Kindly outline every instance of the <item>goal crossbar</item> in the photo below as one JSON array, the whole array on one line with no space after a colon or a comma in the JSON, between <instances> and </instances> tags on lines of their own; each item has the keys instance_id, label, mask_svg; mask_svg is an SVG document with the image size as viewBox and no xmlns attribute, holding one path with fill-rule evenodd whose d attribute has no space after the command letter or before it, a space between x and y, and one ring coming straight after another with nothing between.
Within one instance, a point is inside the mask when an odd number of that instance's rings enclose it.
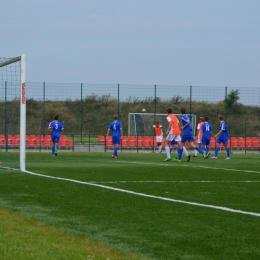
<instances>
[{"instance_id":1,"label":"goal crossbar","mask_svg":"<svg viewBox=\"0 0 260 260\"><path fill-rule=\"evenodd\" d=\"M18 56L20 57L10 58L2 62L0 62L0 67L3 67L9 65L18 61L20 61L22 56Z\"/></svg>"}]
</instances>

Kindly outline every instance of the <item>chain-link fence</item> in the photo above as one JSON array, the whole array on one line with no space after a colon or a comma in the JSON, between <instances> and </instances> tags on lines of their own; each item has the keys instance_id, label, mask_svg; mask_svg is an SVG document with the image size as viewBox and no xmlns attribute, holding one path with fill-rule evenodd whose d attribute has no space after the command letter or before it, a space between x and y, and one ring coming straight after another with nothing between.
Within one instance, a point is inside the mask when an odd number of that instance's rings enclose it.
<instances>
[{"instance_id":1,"label":"chain-link fence","mask_svg":"<svg viewBox=\"0 0 260 260\"><path fill-rule=\"evenodd\" d=\"M26 122L28 135L46 135L49 122L52 120L54 115L58 114L65 127L64 133L76 137L74 141L77 143L84 143L88 142L89 136L96 137L99 135L105 135L109 122L113 120L113 115L118 114L119 118L123 125L125 135L128 135L128 123L129 113L141 113L144 108L146 112L154 114L154 123L157 119L155 114L165 114L168 107L172 107L174 113L179 114L182 107L186 108L189 115L193 114L197 119L202 116L208 116L210 122L213 126L213 132L218 132L219 128L218 115L223 115L225 120L228 124L230 136L245 137L258 137L260 128L260 88L239 87L234 89L228 87L212 86L173 86L153 85L95 84L71 83L73 84L51 83L27 82L26 88L27 110ZM7 100L2 97L0 101L1 117L0 132L5 135L9 134L13 135L19 133L19 120L13 121L10 125L8 115L8 111L15 110L18 105L17 99L11 100ZM5 96L6 86L1 86L1 95ZM194 128L198 122L194 122Z\"/></svg>"},{"instance_id":2,"label":"chain-link fence","mask_svg":"<svg viewBox=\"0 0 260 260\"><path fill-rule=\"evenodd\" d=\"M106 132L107 125L112 119L114 114L118 114L126 132L128 128L128 113L141 113L143 108L148 113L155 113L154 121L156 118L156 114L165 114L168 107L172 107L175 114L180 114L180 107L185 107L189 114L195 114L197 118L208 115L213 126L213 130L217 131L218 127L217 115L222 114L229 127L230 135L245 136L243 135L254 136L259 135L260 125L260 88L241 88L231 89L227 87L173 86L164 86L156 85L152 86L142 85L105 85L83 84L66 84L34 83L28 82L27 87L27 133L40 133L45 134L48 124L52 119L54 114L60 114L60 119L64 124L66 129L66 133L75 134L101 134ZM235 94L235 99L232 99L232 94Z\"/></svg>"}]
</instances>

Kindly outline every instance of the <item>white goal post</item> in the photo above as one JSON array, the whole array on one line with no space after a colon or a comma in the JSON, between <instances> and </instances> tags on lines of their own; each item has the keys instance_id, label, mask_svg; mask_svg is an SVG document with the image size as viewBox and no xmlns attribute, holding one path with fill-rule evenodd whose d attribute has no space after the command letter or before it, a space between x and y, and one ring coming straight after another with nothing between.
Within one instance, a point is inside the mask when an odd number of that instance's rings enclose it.
<instances>
[{"instance_id":1,"label":"white goal post","mask_svg":"<svg viewBox=\"0 0 260 260\"><path fill-rule=\"evenodd\" d=\"M20 110L20 141L20 153L19 168L21 171L25 171L26 165L26 55L22 54L21 56L9 58L4 58L0 57L0 86L6 86L1 88L5 96L4 103L9 102L13 100L19 99L20 105L19 104ZM16 93L16 89L19 89L18 94Z\"/></svg>"},{"instance_id":2,"label":"white goal post","mask_svg":"<svg viewBox=\"0 0 260 260\"><path fill-rule=\"evenodd\" d=\"M128 136L145 136L154 135L153 129L149 129L149 125L150 126L155 124L155 122L159 122L166 130L167 128L167 122L166 118L169 114L164 114L144 113L129 113L128 116ZM193 133L195 137L196 127L196 115L192 114L187 116L191 117L190 118L191 122L193 126ZM180 121L181 114L175 114L178 118Z\"/></svg>"}]
</instances>

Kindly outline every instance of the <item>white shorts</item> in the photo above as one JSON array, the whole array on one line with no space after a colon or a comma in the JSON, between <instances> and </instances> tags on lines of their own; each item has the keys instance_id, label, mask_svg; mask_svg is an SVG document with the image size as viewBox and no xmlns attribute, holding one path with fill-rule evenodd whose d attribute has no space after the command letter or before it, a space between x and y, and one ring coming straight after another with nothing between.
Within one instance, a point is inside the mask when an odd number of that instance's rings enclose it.
<instances>
[{"instance_id":1,"label":"white shorts","mask_svg":"<svg viewBox=\"0 0 260 260\"><path fill-rule=\"evenodd\" d=\"M162 135L160 136L156 136L156 141L157 143L161 143L163 140L163 136Z\"/></svg>"},{"instance_id":2,"label":"white shorts","mask_svg":"<svg viewBox=\"0 0 260 260\"><path fill-rule=\"evenodd\" d=\"M166 140L172 141L173 140L177 141L175 142L181 141L181 136L179 135L174 135L170 133L169 133L166 138Z\"/></svg>"}]
</instances>

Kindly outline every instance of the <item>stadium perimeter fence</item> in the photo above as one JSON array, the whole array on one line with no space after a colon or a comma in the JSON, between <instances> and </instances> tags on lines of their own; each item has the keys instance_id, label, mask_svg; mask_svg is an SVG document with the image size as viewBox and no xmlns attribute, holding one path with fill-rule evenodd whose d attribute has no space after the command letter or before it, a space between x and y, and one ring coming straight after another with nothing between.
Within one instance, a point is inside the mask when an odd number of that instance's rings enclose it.
<instances>
[{"instance_id":1,"label":"stadium perimeter fence","mask_svg":"<svg viewBox=\"0 0 260 260\"><path fill-rule=\"evenodd\" d=\"M113 115L118 114L123 126L125 135L143 136L148 135L153 136L155 132L137 126L138 131L133 133L129 129L128 114L141 113L144 108L147 113L155 115L149 120L151 124L158 120L157 114L165 114L168 107L172 107L173 113L179 114L182 107L186 108L187 114L194 115L198 119L202 116L209 116L209 120L213 127L213 132L218 132L219 128L218 115L222 114L228 125L230 136L245 138L250 137L259 137L260 123L260 88L238 88L203 86L173 86L155 85L93 84L84 84L40 83L26 82L26 135L44 136L48 134L47 128L54 115L58 114L65 127L64 134L73 141L74 146L70 150L74 150L75 146L85 146L87 151L95 150L94 145L98 144L97 137L106 133L109 122L113 120ZM19 91L13 87L8 89L8 81L0 86L1 95L0 102L0 134L5 135L6 141L1 147L6 150L13 148L8 143L8 135L13 136L19 133L19 116L17 112L20 101L16 98L12 98L11 92ZM160 118L160 124L166 124L166 118ZM198 122L196 121L192 124L195 129ZM106 143L101 145L106 152ZM44 147L40 146L36 149L44 150ZM140 151L138 147L133 151ZM238 95L233 96L234 92Z\"/></svg>"}]
</instances>

